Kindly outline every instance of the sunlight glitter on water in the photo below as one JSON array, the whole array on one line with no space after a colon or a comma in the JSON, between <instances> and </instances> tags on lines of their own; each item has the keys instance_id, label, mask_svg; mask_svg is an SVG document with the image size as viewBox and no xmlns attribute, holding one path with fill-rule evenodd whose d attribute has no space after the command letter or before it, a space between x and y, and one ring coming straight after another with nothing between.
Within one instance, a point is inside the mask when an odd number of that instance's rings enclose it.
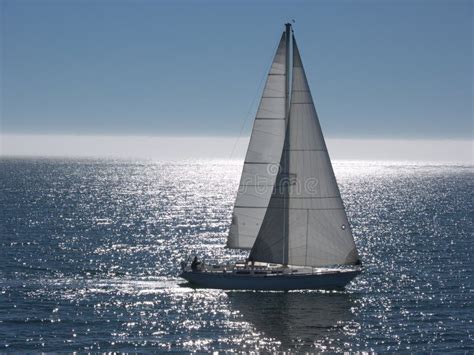
<instances>
[{"instance_id":1,"label":"sunlight glitter on water","mask_svg":"<svg viewBox=\"0 0 474 355\"><path fill-rule=\"evenodd\" d=\"M5 208L0 215L1 236L0 295L0 347L21 351L35 350L152 351L157 349L179 351L266 351L282 350L303 351L406 350L410 351L445 350L472 351L474 339L472 290L474 284L471 268L473 221L468 211L473 211L474 174L471 166L408 163L336 162L334 168L360 253L367 269L343 292L227 292L216 290L194 290L180 285L184 282L178 278L180 261L188 255L198 254L207 260L225 261L242 257L246 253L224 248L242 164L234 161L210 161L173 163L88 160L4 160L0 161L0 180L4 187L0 202Z\"/></svg>"}]
</instances>

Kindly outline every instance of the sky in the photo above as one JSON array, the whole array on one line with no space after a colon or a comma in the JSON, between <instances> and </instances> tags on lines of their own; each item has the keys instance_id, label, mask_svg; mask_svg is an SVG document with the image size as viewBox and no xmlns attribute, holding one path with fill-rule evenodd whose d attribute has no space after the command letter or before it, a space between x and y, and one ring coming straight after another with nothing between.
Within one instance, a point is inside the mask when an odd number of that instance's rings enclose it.
<instances>
[{"instance_id":1,"label":"sky","mask_svg":"<svg viewBox=\"0 0 474 355\"><path fill-rule=\"evenodd\" d=\"M366 1L242 1L86 0L49 1L39 0L1 0L1 119L2 151L11 152L5 142L20 137L61 135L86 136L232 137L249 135L265 77L284 23L294 18L294 29L325 136L331 139L465 141L473 141L473 2L460 0Z\"/></svg>"}]
</instances>

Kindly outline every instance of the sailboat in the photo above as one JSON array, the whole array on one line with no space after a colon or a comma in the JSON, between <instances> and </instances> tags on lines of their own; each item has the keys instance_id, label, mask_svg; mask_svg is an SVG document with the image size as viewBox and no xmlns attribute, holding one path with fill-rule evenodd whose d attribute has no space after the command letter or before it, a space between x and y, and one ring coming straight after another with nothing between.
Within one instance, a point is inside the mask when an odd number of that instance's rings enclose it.
<instances>
[{"instance_id":1,"label":"sailboat","mask_svg":"<svg viewBox=\"0 0 474 355\"><path fill-rule=\"evenodd\" d=\"M226 247L250 250L248 260L223 265L204 265L196 260L190 265L183 261L181 276L195 286L222 289L279 290L310 289L341 289L363 270L329 156L292 28L291 24L286 24L269 72L254 123L234 208Z\"/></svg>"}]
</instances>

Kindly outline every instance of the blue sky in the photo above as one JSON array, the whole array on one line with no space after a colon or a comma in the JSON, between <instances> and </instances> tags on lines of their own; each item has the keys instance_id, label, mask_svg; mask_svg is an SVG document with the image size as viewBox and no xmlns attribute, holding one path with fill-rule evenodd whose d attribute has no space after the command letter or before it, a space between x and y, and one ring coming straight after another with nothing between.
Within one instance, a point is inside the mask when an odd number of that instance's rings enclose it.
<instances>
[{"instance_id":1,"label":"blue sky","mask_svg":"<svg viewBox=\"0 0 474 355\"><path fill-rule=\"evenodd\" d=\"M350 138L473 139L473 57L473 1L205 1L84 1L1 0L2 79L1 130L3 134L165 135L237 136L245 119L244 135L249 134L257 102L250 106L259 91L284 24L288 19L296 19L295 32L325 134L330 137Z\"/></svg>"}]
</instances>

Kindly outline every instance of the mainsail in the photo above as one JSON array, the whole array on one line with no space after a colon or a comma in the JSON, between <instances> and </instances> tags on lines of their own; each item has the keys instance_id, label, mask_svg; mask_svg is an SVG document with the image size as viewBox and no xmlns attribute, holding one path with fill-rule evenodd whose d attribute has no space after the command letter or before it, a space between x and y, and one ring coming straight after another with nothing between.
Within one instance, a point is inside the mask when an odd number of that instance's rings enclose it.
<instances>
[{"instance_id":1,"label":"mainsail","mask_svg":"<svg viewBox=\"0 0 474 355\"><path fill-rule=\"evenodd\" d=\"M293 60L290 110L285 131L285 139L283 148L280 152L280 166L273 191L260 228L250 254L250 258L256 261L295 265L316 266L339 264L355 264L359 258L334 174L297 46L293 36Z\"/></svg>"},{"instance_id":2,"label":"mainsail","mask_svg":"<svg viewBox=\"0 0 474 355\"><path fill-rule=\"evenodd\" d=\"M287 96L286 81L286 60L287 42L284 31L269 72L259 107L256 115L249 145L244 164L238 192L234 208L230 230L227 242L228 247L234 248L251 249L254 243L266 212L275 182L285 138L286 100Z\"/></svg>"}]
</instances>

